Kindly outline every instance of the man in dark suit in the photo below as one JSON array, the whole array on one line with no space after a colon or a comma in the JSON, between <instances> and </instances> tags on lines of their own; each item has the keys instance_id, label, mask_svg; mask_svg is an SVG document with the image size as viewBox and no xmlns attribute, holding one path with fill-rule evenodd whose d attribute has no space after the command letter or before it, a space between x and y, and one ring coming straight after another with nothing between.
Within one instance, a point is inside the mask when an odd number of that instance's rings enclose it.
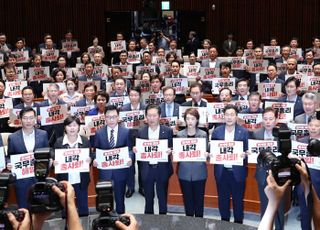
<instances>
[{"instance_id":1,"label":"man in dark suit","mask_svg":"<svg viewBox=\"0 0 320 230\"><path fill-rule=\"evenodd\" d=\"M154 214L154 187L156 184L156 188L159 205L159 214L167 214L167 203L168 187L169 179L173 172L171 160L168 155L168 162L142 162L141 172L144 191L145 191L145 214ZM169 128L165 126L159 124L161 111L160 107L157 105L151 104L147 106L146 111L147 125L139 129L138 133L137 138L146 139L153 139L157 140L162 139L168 139L168 148L172 148L172 143L173 131ZM133 150L136 152L136 149ZM168 152L172 150L168 150Z\"/></svg>"},{"instance_id":2,"label":"man in dark suit","mask_svg":"<svg viewBox=\"0 0 320 230\"><path fill-rule=\"evenodd\" d=\"M95 82L88 82L84 87L84 94L83 92L84 98L76 102L75 106L79 106L77 107L84 106L89 106L94 107L96 103L97 86L93 83Z\"/></svg>"},{"instance_id":3,"label":"man in dark suit","mask_svg":"<svg viewBox=\"0 0 320 230\"><path fill-rule=\"evenodd\" d=\"M26 107L21 110L19 115L22 123L22 128L9 136L8 141L8 160L7 167L9 171L13 166L10 162L10 156L13 155L34 152L36 149L41 148L49 147L48 138L47 132L39 129L35 129L34 127L36 120L36 112L30 107ZM28 190L36 181L35 177L31 177L24 179L16 179L15 184L16 196L19 208L28 208Z\"/></svg>"},{"instance_id":4,"label":"man in dark suit","mask_svg":"<svg viewBox=\"0 0 320 230\"><path fill-rule=\"evenodd\" d=\"M261 100L261 96L258 92L254 91L253 93L252 91L248 97L248 100L249 108L242 110L241 113L262 113L264 109L260 108Z\"/></svg>"},{"instance_id":5,"label":"man in dark suit","mask_svg":"<svg viewBox=\"0 0 320 230\"><path fill-rule=\"evenodd\" d=\"M47 93L48 99L45 100L39 104L39 107L43 107L57 105L62 105L66 104L65 102L59 99L58 100L59 94L59 85L55 84L57 83L53 83L49 85L47 89ZM48 125L40 127L44 130L47 131L49 138L49 142L50 146L53 146L57 138L63 136L63 132L64 128L62 123L60 124Z\"/></svg>"},{"instance_id":6,"label":"man in dark suit","mask_svg":"<svg viewBox=\"0 0 320 230\"><path fill-rule=\"evenodd\" d=\"M295 123L303 124L307 124L310 116L314 115L315 112L318 107L318 102L317 97L314 93L308 92L309 93L305 93L302 97L302 104L304 112L296 117L294 118Z\"/></svg>"},{"instance_id":7,"label":"man in dark suit","mask_svg":"<svg viewBox=\"0 0 320 230\"><path fill-rule=\"evenodd\" d=\"M280 83L282 85L284 84L284 80L278 77L277 68L277 66L273 64L269 64L267 68L268 75L266 80L262 81L262 83Z\"/></svg>"},{"instance_id":8,"label":"man in dark suit","mask_svg":"<svg viewBox=\"0 0 320 230\"><path fill-rule=\"evenodd\" d=\"M276 58L275 59L275 63L287 63L287 59L288 60L290 55L291 49L289 45L286 45L282 47L281 50L281 56Z\"/></svg>"},{"instance_id":9,"label":"man in dark suit","mask_svg":"<svg viewBox=\"0 0 320 230\"><path fill-rule=\"evenodd\" d=\"M244 218L243 209L244 209L243 202L244 197L245 185L247 174L247 160L246 156L243 160L243 166L227 165L214 165L214 173L218 195L218 205L220 214L222 220L226 221L230 221L230 194L232 196L234 219L235 223L243 223L243 216ZM248 149L248 131L244 128L236 124L238 111L236 105L229 104L224 108L225 124L219 126L213 130L211 140L241 141L243 142L243 153L245 156Z\"/></svg>"},{"instance_id":10,"label":"man in dark suit","mask_svg":"<svg viewBox=\"0 0 320 230\"><path fill-rule=\"evenodd\" d=\"M136 71L136 67L139 66L151 66L149 67L154 68L157 74L160 74L160 70L159 66L155 65L151 63L152 61L152 57L150 52L148 51L144 51L142 54L142 63L136 66L134 66L133 65L134 71L137 75Z\"/></svg>"},{"instance_id":11,"label":"man in dark suit","mask_svg":"<svg viewBox=\"0 0 320 230\"><path fill-rule=\"evenodd\" d=\"M303 113L304 113L301 97L297 95L297 91L300 85L300 81L293 76L287 79L284 84L286 95L278 99L279 102L294 102L294 117L295 117Z\"/></svg>"},{"instance_id":12,"label":"man in dark suit","mask_svg":"<svg viewBox=\"0 0 320 230\"><path fill-rule=\"evenodd\" d=\"M174 102L175 98L175 89L172 87L168 86L163 88L164 102L163 101L160 105L161 113L161 117L175 117L179 116L179 109L180 105L179 104Z\"/></svg>"},{"instance_id":13,"label":"man in dark suit","mask_svg":"<svg viewBox=\"0 0 320 230\"><path fill-rule=\"evenodd\" d=\"M197 35L195 31L190 31L189 34L189 39L185 46L184 55L190 55L191 52L192 54L192 52L196 54L200 44L199 39L198 40Z\"/></svg>"},{"instance_id":14,"label":"man in dark suit","mask_svg":"<svg viewBox=\"0 0 320 230\"><path fill-rule=\"evenodd\" d=\"M100 90L105 90L105 81L103 80L98 76L94 74L94 63L92 62L87 62L89 63L85 63L85 72L86 74L82 76L80 76L78 80L80 81L93 82L97 81L100 82Z\"/></svg>"},{"instance_id":15,"label":"man in dark suit","mask_svg":"<svg viewBox=\"0 0 320 230\"><path fill-rule=\"evenodd\" d=\"M276 112L273 108L269 107L264 109L263 116L263 128L258 129L253 131L252 136L253 139L262 140L277 140L277 138L272 135L272 129L276 126L277 122L276 117ZM255 177L257 181L260 201L260 207L261 219L264 214L268 203L268 199L264 191L264 190L267 185L266 179L267 175L266 170L262 167L257 164L256 169ZM277 230L283 229L284 225L284 199L282 199L277 213L277 217L275 221L275 226Z\"/></svg>"},{"instance_id":16,"label":"man in dark suit","mask_svg":"<svg viewBox=\"0 0 320 230\"><path fill-rule=\"evenodd\" d=\"M202 99L203 95L202 89L202 85L199 83L192 83L194 84L190 85L190 93L192 100L190 100L182 104L181 106L186 106L203 107L207 107L207 103L206 101Z\"/></svg>"},{"instance_id":17,"label":"man in dark suit","mask_svg":"<svg viewBox=\"0 0 320 230\"><path fill-rule=\"evenodd\" d=\"M106 126L100 129L96 132L95 139L95 148L105 150L124 147L128 147L129 151L132 147L131 141L129 135L129 130L123 127L118 125L119 119L119 110L114 105L110 105L106 107ZM101 181L112 180L114 187L114 194L116 205L116 211L119 215L125 213L125 206L124 201L125 195L126 183L128 176L129 172L129 168L120 168L122 169L103 170L99 170L99 180ZM132 155L130 151L130 158L132 159Z\"/></svg>"},{"instance_id":18,"label":"man in dark suit","mask_svg":"<svg viewBox=\"0 0 320 230\"><path fill-rule=\"evenodd\" d=\"M226 56L233 56L235 53L237 45L236 41L233 40L233 34L231 33L229 33L227 37L227 41L226 39L223 43L223 49L225 53Z\"/></svg>"},{"instance_id":19,"label":"man in dark suit","mask_svg":"<svg viewBox=\"0 0 320 230\"><path fill-rule=\"evenodd\" d=\"M72 31L67 31L65 35L65 39L61 40L61 46L60 44L61 49L60 51L62 55L67 57L67 63L68 67L75 67L76 64L76 60L79 55L80 50L78 47L74 48L70 51L67 50L62 47L63 43L68 42L75 42L78 40L74 39L73 40L73 36ZM79 47L79 44L78 45Z\"/></svg>"},{"instance_id":20,"label":"man in dark suit","mask_svg":"<svg viewBox=\"0 0 320 230\"><path fill-rule=\"evenodd\" d=\"M123 105L120 109L120 111L134 111L145 110L145 106L141 101L140 103L141 91L140 85L136 87L132 87L129 92L129 95L130 103ZM129 174L127 182L127 185L128 189L126 193L126 197L129 198L132 196L135 190L135 155L133 155L133 161L131 166L129 170ZM142 184L141 175L141 163L139 160L138 165L138 175L139 193L144 196L144 192ZM132 142L133 147L135 145L135 141L138 131L137 129L130 129L129 131L130 139L134 141Z\"/></svg>"},{"instance_id":21,"label":"man in dark suit","mask_svg":"<svg viewBox=\"0 0 320 230\"><path fill-rule=\"evenodd\" d=\"M180 73L180 62L176 60L173 60L171 64L171 78L188 78ZM181 104L185 102L186 101L185 94L186 93L178 93L180 94L176 94L175 101L176 103ZM166 85L169 86L173 86L171 85Z\"/></svg>"},{"instance_id":22,"label":"man in dark suit","mask_svg":"<svg viewBox=\"0 0 320 230\"><path fill-rule=\"evenodd\" d=\"M236 100L234 101L241 100L248 100L249 92L249 83L247 79L243 78L242 78L236 81L236 83L235 88L236 86L236 95L232 97L232 100Z\"/></svg>"},{"instance_id":23,"label":"man in dark suit","mask_svg":"<svg viewBox=\"0 0 320 230\"><path fill-rule=\"evenodd\" d=\"M13 107L16 109L22 109L26 107L39 107L39 104L35 102L33 102L34 98L35 95L32 87L31 86L27 86L23 88L21 93L22 95L22 103L18 104L15 106Z\"/></svg>"}]
</instances>

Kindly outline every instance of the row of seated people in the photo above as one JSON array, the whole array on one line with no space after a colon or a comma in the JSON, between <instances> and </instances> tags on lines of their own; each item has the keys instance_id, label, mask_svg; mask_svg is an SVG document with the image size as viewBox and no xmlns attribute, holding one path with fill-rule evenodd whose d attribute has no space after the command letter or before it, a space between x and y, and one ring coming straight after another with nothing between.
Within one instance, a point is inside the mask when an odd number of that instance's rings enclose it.
<instances>
[{"instance_id":1,"label":"row of seated people","mask_svg":"<svg viewBox=\"0 0 320 230\"><path fill-rule=\"evenodd\" d=\"M225 206L230 197L223 194L230 194L229 187L220 178L228 178L229 183L233 185L237 182L240 182L233 189L241 188L242 193L232 193L236 201L234 204L235 218L237 222L242 222L243 218L243 203L244 183L246 176L246 167L241 167L226 165L222 167L215 165L215 173L217 184L219 199L219 207L222 219L226 220L230 219L229 205ZM166 163L163 167L161 162L156 163L152 162L147 164L140 163L141 179L141 190L143 187L146 200L145 213L153 213L153 181L159 182L159 190L156 191L160 197L159 201L160 213L166 213L166 202L168 181L171 174L170 163ZM109 127L122 127L117 125L119 121L119 113L116 106L111 109L112 113L109 115L107 103L112 98L103 91L97 94L95 108L89 111L88 115L106 114L104 124L106 128L101 128L95 135L91 137L91 146L100 149L116 148L113 144L118 143L116 138L110 139L111 135L111 131ZM276 122L276 112L272 109L267 109L263 112L262 108L260 107L261 97L258 93L253 92L249 95L249 85L247 80L243 79L237 85L238 93L242 92L244 87L246 92L243 96L244 101L248 98L249 108L243 112L250 113L263 113L263 122L265 127L262 128L262 133L257 139L275 139L272 135L271 131ZM134 155L131 151L131 167L123 174L118 171L120 175L116 176L118 172L100 170L99 177L103 180L121 180L115 182L117 212L124 213L124 205L125 188L127 183L133 183L133 187L129 187L129 190L134 191L134 173L132 165ZM169 117L176 116L179 104L174 102L176 96L175 91L171 86L163 89L162 93L165 101L158 107L150 107L152 112L148 119L148 108L145 114L147 125L155 128L159 128L160 114L164 117ZM300 110L301 116L295 116L296 122L301 123L312 122L311 118L317 107L317 99L315 94L309 92L304 95L301 102L301 98L297 95L298 87L298 81L293 77L285 82L285 89L288 97L290 93L295 92L295 101L298 105L299 98L303 111ZM201 84L195 83L190 86L190 95L192 100L183 104L183 106L200 107L207 107L207 102L202 99L203 93ZM143 110L145 105L140 103L140 97L141 93L139 88L133 88L128 92L130 103L122 107L122 111L126 106L128 110ZM188 196L184 201L187 215L203 216L203 197L204 186L195 185L198 188L203 188L199 192L202 202L201 204L191 204L187 202L191 200ZM231 118L230 123L231 127L229 131L234 134L234 139L246 137L240 140L244 142L244 153L248 150L247 144L249 132L236 124L237 119L233 120ZM127 132L134 138L124 138L124 143L116 147L127 146L134 146L134 143L129 143L125 141L134 140L136 136L145 139L162 139L154 133L147 137L145 136L150 130L143 127L137 132ZM186 172L181 174L182 168L179 172L179 176L183 193L188 193L191 185L195 184L186 183L184 188L184 181L193 181L194 175L193 176L189 168L198 164L192 164L192 166L185 165ZM42 106L55 105L58 101L58 93L59 89L56 84L51 84L47 90L47 95L49 99L45 101L46 105L42 104ZM226 137L222 135L228 125L227 118L229 115L225 117L225 124L217 125L212 134L211 139L216 139L229 140L233 135L231 134ZM222 88L219 93L219 101L226 103L225 112L229 110L227 106L232 99L232 91L227 88ZM28 87L22 91L23 103L19 106L33 105L33 93L32 88ZM57 143L57 141L63 141L63 133L58 135L59 131L68 130L60 125L52 125L56 131L55 135L57 140L53 140L49 131L49 137L43 138L51 141L52 145ZM96 93L96 87L92 84L85 85L85 97L91 94L91 102ZM201 185L205 185L206 174L203 163L200 170L194 170L201 175L195 175L200 177ZM265 185L265 172L257 168L257 174L258 184ZM174 126L173 130L169 129L164 129L169 132L171 138L173 134L180 135L185 135L186 130L178 132L178 128ZM161 90L161 82L159 77L151 77L151 85L156 85L159 90ZM194 125L198 126L198 122L200 118L199 112L191 111L196 121ZM205 132L198 131L209 139L207 128L213 128L209 124L205 124ZM9 140L8 153L22 153L29 152L24 149L19 151L13 150L9 150L10 144ZM124 78L118 78L115 83L117 87L117 81L121 81L122 90L126 90ZM238 108L230 105L230 111L235 114L235 118L237 118ZM33 121L28 123L32 128L38 119L33 113ZM189 113L185 111L183 118L187 124L186 129L189 128L186 115ZM259 191L263 211L263 198L264 192ZM235 126L245 133L243 134L235 133ZM79 175L76 177L71 177L72 181L79 182ZM80 121L76 123L77 136L78 134ZM165 165L166 171L164 174L156 170L162 170ZM180 137L191 137L195 135L188 134ZM10 148L21 147L17 143ZM80 178L80 184L88 180ZM274 118L265 118L266 114ZM255 130L249 135L252 135L259 130ZM244 165L246 165L246 156L244 159ZM179 164L183 169L184 163ZM275 68L271 64L268 68ZM133 152L136 152L136 148L132 148ZM20 118L23 124L23 115ZM98 165L93 160L93 165ZM82 144L86 140L82 138ZM316 131L313 135L318 135ZM160 131L159 135L164 133ZM89 141L85 142L90 145ZM64 122L68 122L67 118ZM44 125L43 129L47 129ZM49 145L48 141L45 145ZM165 135L164 138L169 138ZM172 147L169 142L169 147ZM61 101L60 104L65 103Z\"/></svg>"}]
</instances>

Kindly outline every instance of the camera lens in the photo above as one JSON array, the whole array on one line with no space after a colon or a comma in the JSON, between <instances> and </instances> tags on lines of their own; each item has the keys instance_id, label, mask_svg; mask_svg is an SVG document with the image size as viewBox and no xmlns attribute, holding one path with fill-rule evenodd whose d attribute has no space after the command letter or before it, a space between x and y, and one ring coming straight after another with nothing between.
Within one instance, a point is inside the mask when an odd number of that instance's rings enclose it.
<instances>
[{"instance_id":1,"label":"camera lens","mask_svg":"<svg viewBox=\"0 0 320 230\"><path fill-rule=\"evenodd\" d=\"M262 150L259 154L257 160L258 166L263 168L267 170L271 169L272 162L276 162L278 161L276 156L271 152L267 150Z\"/></svg>"}]
</instances>

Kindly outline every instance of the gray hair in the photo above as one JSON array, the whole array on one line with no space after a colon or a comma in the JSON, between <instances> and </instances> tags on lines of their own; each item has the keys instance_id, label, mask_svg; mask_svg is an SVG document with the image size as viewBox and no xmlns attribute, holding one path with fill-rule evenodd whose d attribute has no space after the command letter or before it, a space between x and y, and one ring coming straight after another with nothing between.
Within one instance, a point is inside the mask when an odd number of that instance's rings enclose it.
<instances>
[{"instance_id":1,"label":"gray hair","mask_svg":"<svg viewBox=\"0 0 320 230\"><path fill-rule=\"evenodd\" d=\"M315 104L317 101L317 97L314 93L308 92L306 93L302 96L302 101L304 101L305 99L309 99L312 100Z\"/></svg>"}]
</instances>

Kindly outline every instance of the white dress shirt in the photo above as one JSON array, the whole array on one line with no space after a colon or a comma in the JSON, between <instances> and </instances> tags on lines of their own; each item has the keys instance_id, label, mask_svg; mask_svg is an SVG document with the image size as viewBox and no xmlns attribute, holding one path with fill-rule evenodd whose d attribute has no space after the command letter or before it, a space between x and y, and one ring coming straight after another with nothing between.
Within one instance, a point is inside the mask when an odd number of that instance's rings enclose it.
<instances>
[{"instance_id":1,"label":"white dress shirt","mask_svg":"<svg viewBox=\"0 0 320 230\"><path fill-rule=\"evenodd\" d=\"M149 126L148 129L148 139L151 140L159 140L160 129L160 125L158 125L158 127L153 131ZM155 160L151 160L150 159L149 164L156 164L159 163Z\"/></svg>"},{"instance_id":2,"label":"white dress shirt","mask_svg":"<svg viewBox=\"0 0 320 230\"><path fill-rule=\"evenodd\" d=\"M25 133L23 129L22 128L23 140L28 153L31 152L33 152L35 147L35 130L33 129L32 133L29 134Z\"/></svg>"},{"instance_id":3,"label":"white dress shirt","mask_svg":"<svg viewBox=\"0 0 320 230\"><path fill-rule=\"evenodd\" d=\"M117 143L118 129L118 125L116 125L114 129L113 127L114 133L113 131L114 137L114 141L115 147ZM109 142L110 143L111 132L112 128L108 126L107 129L108 134Z\"/></svg>"},{"instance_id":4,"label":"white dress shirt","mask_svg":"<svg viewBox=\"0 0 320 230\"><path fill-rule=\"evenodd\" d=\"M234 141L235 128L235 126L231 132L230 133L227 129L226 127L225 129L225 141ZM227 168L232 168L232 165L230 164L224 164L224 167Z\"/></svg>"}]
</instances>

